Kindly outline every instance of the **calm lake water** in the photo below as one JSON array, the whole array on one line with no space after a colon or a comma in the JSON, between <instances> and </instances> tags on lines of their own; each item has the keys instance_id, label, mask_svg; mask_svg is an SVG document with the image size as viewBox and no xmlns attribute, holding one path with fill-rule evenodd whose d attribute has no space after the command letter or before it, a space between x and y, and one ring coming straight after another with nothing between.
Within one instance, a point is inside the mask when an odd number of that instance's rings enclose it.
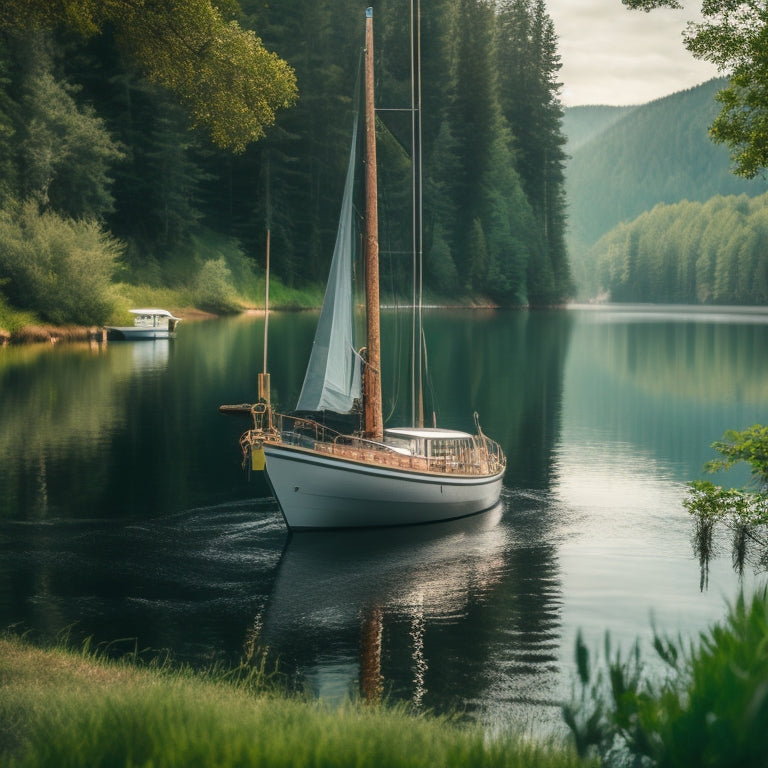
<instances>
[{"instance_id":1,"label":"calm lake water","mask_svg":"<svg viewBox=\"0 0 768 768\"><path fill-rule=\"evenodd\" d=\"M217 413L219 404L252 401L262 360L263 318L256 316L182 324L176 341L0 348L0 627L15 625L38 637L92 638L117 653L147 649L198 665L239 660L252 646L266 647L293 684L334 701L380 681L387 696L435 711L464 711L490 728L558 724L557 703L570 694L575 634L581 628L590 647L599 649L606 630L625 649L637 638L647 647L653 625L668 634L694 635L720 619L742 583L749 590L766 579L749 568L740 578L732 568L729 537L719 536L717 557L703 570L693 550L691 522L681 503L687 481L700 476L712 443L728 428L743 428L768 419L768 312L617 307L545 312L429 312L425 324L440 427L470 428L475 409L486 432L502 443L509 461L501 505L483 515L449 524L400 530L289 535L261 477L241 471L238 439L248 420ZM316 315L296 313L270 316L270 363L274 398L290 408L299 394ZM403 364L385 356L386 412L404 412L407 392L398 382ZM398 339L398 323L385 316L384 343Z\"/></svg>"}]
</instances>

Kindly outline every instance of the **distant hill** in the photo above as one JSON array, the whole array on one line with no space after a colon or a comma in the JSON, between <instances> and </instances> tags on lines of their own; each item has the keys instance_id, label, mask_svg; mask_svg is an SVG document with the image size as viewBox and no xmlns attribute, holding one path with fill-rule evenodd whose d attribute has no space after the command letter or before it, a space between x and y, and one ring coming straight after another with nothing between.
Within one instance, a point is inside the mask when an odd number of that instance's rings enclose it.
<instances>
[{"instance_id":1,"label":"distant hill","mask_svg":"<svg viewBox=\"0 0 768 768\"><path fill-rule=\"evenodd\" d=\"M637 107L633 106L628 107L616 106L578 106L566 109L563 119L563 132L567 139L565 151L570 156L593 138L609 128L615 123Z\"/></svg>"},{"instance_id":2,"label":"distant hill","mask_svg":"<svg viewBox=\"0 0 768 768\"><path fill-rule=\"evenodd\" d=\"M568 244L574 276L583 298L593 290L590 279L595 270L589 260L589 249L603 235L619 223L630 221L659 203L676 203L684 200L704 202L717 195L760 195L768 190L768 181L761 179L748 181L732 175L728 149L711 141L707 131L720 108L713 97L725 84L724 80L716 79L696 87L634 108L580 107L566 109L563 124L571 156L567 166Z\"/></svg>"}]
</instances>

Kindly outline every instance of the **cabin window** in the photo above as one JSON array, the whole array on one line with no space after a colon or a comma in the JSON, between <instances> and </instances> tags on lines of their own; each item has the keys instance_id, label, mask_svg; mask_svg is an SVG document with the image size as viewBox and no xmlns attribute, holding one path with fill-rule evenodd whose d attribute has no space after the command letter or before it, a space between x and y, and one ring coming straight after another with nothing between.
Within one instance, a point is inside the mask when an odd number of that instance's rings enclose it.
<instances>
[{"instance_id":1,"label":"cabin window","mask_svg":"<svg viewBox=\"0 0 768 768\"><path fill-rule=\"evenodd\" d=\"M139 327L166 327L170 321L167 317L155 315L136 315L135 317L134 324Z\"/></svg>"},{"instance_id":2,"label":"cabin window","mask_svg":"<svg viewBox=\"0 0 768 768\"><path fill-rule=\"evenodd\" d=\"M398 453L409 455L415 455L416 451L415 441L398 437L386 436L384 443Z\"/></svg>"}]
</instances>

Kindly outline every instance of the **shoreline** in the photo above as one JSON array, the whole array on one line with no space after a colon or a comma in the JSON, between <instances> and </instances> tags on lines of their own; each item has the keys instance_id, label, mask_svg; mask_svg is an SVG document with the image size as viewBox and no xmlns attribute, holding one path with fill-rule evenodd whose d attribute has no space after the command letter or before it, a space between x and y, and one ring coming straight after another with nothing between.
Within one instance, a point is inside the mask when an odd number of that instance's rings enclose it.
<instances>
[{"instance_id":1,"label":"shoreline","mask_svg":"<svg viewBox=\"0 0 768 768\"><path fill-rule=\"evenodd\" d=\"M72 324L62 325L41 323L26 325L12 332L0 327L0 347L30 344L46 344L55 345L61 342L97 342L106 341L106 326L81 326ZM454 304L431 304L424 307L425 311L442 310L452 310L493 311L501 309L497 304L488 303ZM184 323L198 320L214 319L224 316L192 307L181 309L172 308L172 312L181 318ZM286 306L270 308L270 312L319 311L322 307L304 307ZM266 314L264 307L246 307L232 315L260 316ZM386 309L408 308L408 305L391 305Z\"/></svg>"},{"instance_id":2,"label":"shoreline","mask_svg":"<svg viewBox=\"0 0 768 768\"><path fill-rule=\"evenodd\" d=\"M693 305L637 303L567 302L557 306L532 308L528 306L502 307L491 302L476 302L472 303L439 303L424 305L423 311L471 311L475 312L516 311L535 311L545 309L570 309L590 311L609 310L676 313L683 312L704 315L719 312L747 317L766 315L766 307L757 305L717 305L697 304ZM30 344L49 344L53 346L61 342L106 342L106 326L86 326L40 323L25 325L12 332L0 327L0 347ZM245 307L238 312L221 314L208 312L192 306L182 309L172 309L185 323L236 315L251 316L262 316L266 313L264 307ZM292 312L319 311L320 307L279 306L270 308L270 312ZM386 310L409 309L411 305L403 304L389 304L381 307Z\"/></svg>"},{"instance_id":3,"label":"shoreline","mask_svg":"<svg viewBox=\"0 0 768 768\"><path fill-rule=\"evenodd\" d=\"M61 342L99 342L106 341L106 326L84 326L71 324L61 325L46 323L24 325L17 330L12 332L0 327L0 347L40 343L45 344L55 345ZM182 310L173 310L174 314L178 314L184 322L193 322L197 320L218 318L220 315L193 308L186 308ZM264 310L245 310L245 312L263 313Z\"/></svg>"},{"instance_id":4,"label":"shoreline","mask_svg":"<svg viewBox=\"0 0 768 768\"><path fill-rule=\"evenodd\" d=\"M24 326L15 332L10 332L0 328L0 346L42 343L47 343L54 345L60 342L75 341L86 341L99 340L106 331L102 328L78 326L60 326L45 324Z\"/></svg>"}]
</instances>

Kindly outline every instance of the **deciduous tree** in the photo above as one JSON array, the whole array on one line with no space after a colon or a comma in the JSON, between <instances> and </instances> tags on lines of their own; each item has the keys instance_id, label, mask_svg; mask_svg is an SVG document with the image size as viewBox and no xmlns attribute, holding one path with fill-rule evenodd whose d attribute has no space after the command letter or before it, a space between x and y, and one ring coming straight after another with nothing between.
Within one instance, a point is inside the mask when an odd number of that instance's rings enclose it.
<instances>
[{"instance_id":1,"label":"deciduous tree","mask_svg":"<svg viewBox=\"0 0 768 768\"><path fill-rule=\"evenodd\" d=\"M0 11L0 27L7 30L68 29L85 36L93 36L111 29L125 54L147 77L172 91L188 110L195 124L204 127L218 146L237 152L242 152L247 144L262 137L266 128L274 123L276 111L294 104L297 92L293 70L275 54L269 51L252 31L244 30L232 18L237 4L194 0L5 0Z\"/></svg>"}]
</instances>

